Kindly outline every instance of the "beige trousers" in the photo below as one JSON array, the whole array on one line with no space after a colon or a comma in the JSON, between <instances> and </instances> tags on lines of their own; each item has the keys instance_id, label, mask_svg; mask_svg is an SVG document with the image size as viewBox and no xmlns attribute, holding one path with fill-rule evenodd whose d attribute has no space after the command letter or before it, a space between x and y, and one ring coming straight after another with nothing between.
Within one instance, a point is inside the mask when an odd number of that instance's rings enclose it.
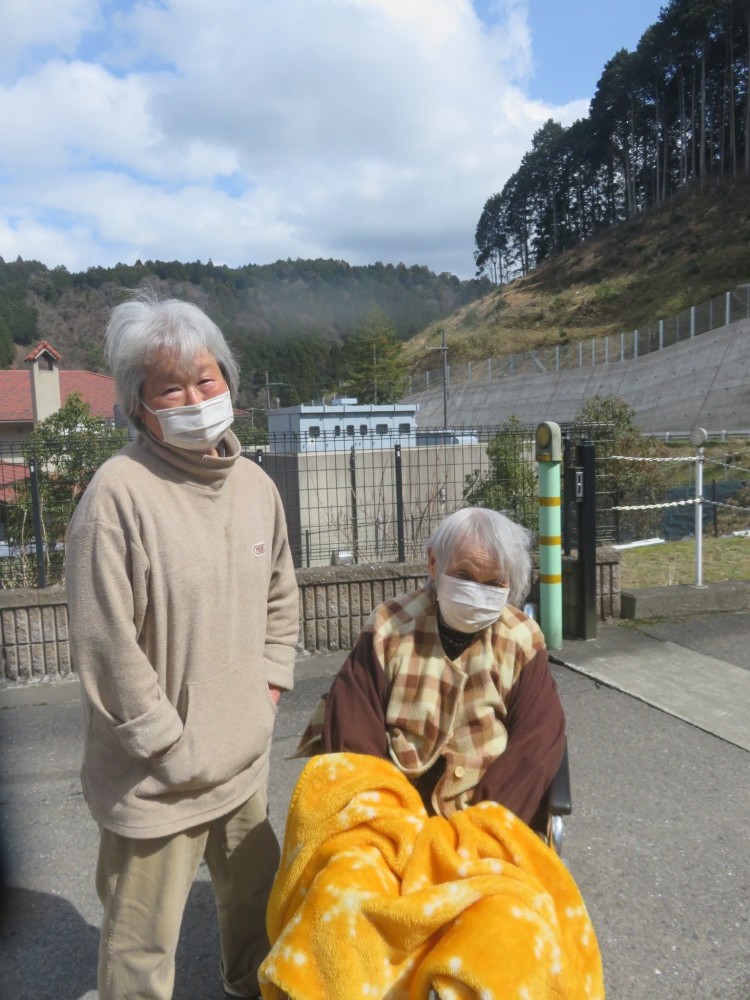
<instances>
[{"instance_id":1,"label":"beige trousers","mask_svg":"<svg viewBox=\"0 0 750 1000\"><path fill-rule=\"evenodd\" d=\"M249 997L258 992L257 971L269 948L265 924L266 905L279 860L279 845L267 816L267 795L264 788L241 806L221 818L171 836L153 839L126 838L105 829L101 833L96 885L104 910L100 941L98 978L99 1000L170 1000L173 991L176 952L182 918L188 895L202 859L206 860L216 900L221 947L221 974L224 990L232 996Z\"/></svg>"}]
</instances>

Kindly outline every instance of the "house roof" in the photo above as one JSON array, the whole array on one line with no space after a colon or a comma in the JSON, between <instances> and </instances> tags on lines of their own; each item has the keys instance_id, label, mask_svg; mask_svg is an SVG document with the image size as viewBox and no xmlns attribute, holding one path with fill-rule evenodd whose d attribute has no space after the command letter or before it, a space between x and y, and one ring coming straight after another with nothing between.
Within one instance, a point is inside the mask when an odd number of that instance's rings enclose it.
<instances>
[{"instance_id":1,"label":"house roof","mask_svg":"<svg viewBox=\"0 0 750 1000\"><path fill-rule=\"evenodd\" d=\"M23 360L26 362L32 362L38 359L42 354L47 353L51 355L54 360L58 362L62 360L62 356L46 341L41 341Z\"/></svg>"},{"instance_id":2,"label":"house roof","mask_svg":"<svg viewBox=\"0 0 750 1000\"><path fill-rule=\"evenodd\" d=\"M24 481L28 475L28 469L25 464L6 462L0 461L0 502L12 502L15 498L15 484Z\"/></svg>"},{"instance_id":3,"label":"house roof","mask_svg":"<svg viewBox=\"0 0 750 1000\"><path fill-rule=\"evenodd\" d=\"M65 402L72 393L77 392L89 404L94 415L104 419L111 419L116 398L114 381L110 376L84 371L68 371L59 369L61 402ZM13 369L0 371L0 423L20 423L33 422L33 409L30 371ZM48 345L39 345L32 361L40 354L39 348L48 349Z\"/></svg>"}]
</instances>

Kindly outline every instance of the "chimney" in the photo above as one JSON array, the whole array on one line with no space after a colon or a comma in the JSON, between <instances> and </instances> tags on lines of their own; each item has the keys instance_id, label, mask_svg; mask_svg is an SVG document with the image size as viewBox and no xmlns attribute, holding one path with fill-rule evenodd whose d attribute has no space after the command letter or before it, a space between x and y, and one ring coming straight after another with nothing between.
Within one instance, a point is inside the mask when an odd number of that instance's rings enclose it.
<instances>
[{"instance_id":1,"label":"chimney","mask_svg":"<svg viewBox=\"0 0 750 1000\"><path fill-rule=\"evenodd\" d=\"M30 363L30 371L33 418L35 425L58 411L61 407L61 399L59 373L59 364L61 357L46 341L42 341L25 357L25 362Z\"/></svg>"}]
</instances>

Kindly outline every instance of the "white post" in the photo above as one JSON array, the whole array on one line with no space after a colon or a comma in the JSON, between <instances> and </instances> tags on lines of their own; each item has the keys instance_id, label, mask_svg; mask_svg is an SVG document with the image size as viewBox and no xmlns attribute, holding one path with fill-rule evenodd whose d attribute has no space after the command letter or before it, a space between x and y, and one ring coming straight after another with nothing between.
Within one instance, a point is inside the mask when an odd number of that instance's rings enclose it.
<instances>
[{"instance_id":1,"label":"white post","mask_svg":"<svg viewBox=\"0 0 750 1000\"><path fill-rule=\"evenodd\" d=\"M706 431L702 428L696 426L691 433L691 442L696 446L695 493L695 588L703 588L702 573L703 504L703 475L704 453L703 446L707 437Z\"/></svg>"}]
</instances>

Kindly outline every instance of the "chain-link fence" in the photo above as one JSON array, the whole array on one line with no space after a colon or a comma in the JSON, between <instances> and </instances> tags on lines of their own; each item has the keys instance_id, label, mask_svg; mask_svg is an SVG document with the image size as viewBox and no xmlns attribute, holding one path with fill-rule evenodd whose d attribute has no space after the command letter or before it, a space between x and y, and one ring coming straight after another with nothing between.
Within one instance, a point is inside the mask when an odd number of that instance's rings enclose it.
<instances>
[{"instance_id":1,"label":"chain-link fence","mask_svg":"<svg viewBox=\"0 0 750 1000\"><path fill-rule=\"evenodd\" d=\"M417 439L415 435L381 435L359 439L347 448L323 435L303 452L295 435L274 435L261 446L245 445L243 459L257 462L275 482L284 503L293 558L297 567L405 561L424 558L427 539L443 517L462 506L486 506L501 510L536 534L538 529L538 484L534 447L534 429L513 422L497 427L463 427ZM0 588L43 587L63 580L65 530L75 507L93 473L114 450L91 437L69 437L40 452L27 443L0 444ZM562 424L563 445L561 476L563 549L576 552L581 497L576 497L575 478L580 443L592 441L595 455L596 542L601 545L655 537L678 538L691 533L694 522L694 453L678 458L638 460L615 452L612 426L607 424ZM716 534L750 528L750 470L736 458L706 459L703 493L705 530Z\"/></svg>"},{"instance_id":2,"label":"chain-link fence","mask_svg":"<svg viewBox=\"0 0 750 1000\"><path fill-rule=\"evenodd\" d=\"M277 486L283 499L294 562L299 567L368 562L392 562L424 558L426 540L443 517L462 506L489 506L503 511L536 533L538 521L537 468L534 458L534 429L513 424L500 427L463 427L446 436L429 435L418 443L414 435L384 435L358 440L346 450L324 436L302 452L294 435L271 436L262 446L244 446L245 457L261 465ZM45 586L63 579L65 529L81 494L96 469L112 452L89 438L62 440L42 458L28 444L5 444L0 449L0 586L7 588ZM600 543L613 540L612 487L607 458L612 453L611 430L605 426L569 425L562 430L571 443L590 437L597 447L597 528Z\"/></svg>"}]
</instances>

